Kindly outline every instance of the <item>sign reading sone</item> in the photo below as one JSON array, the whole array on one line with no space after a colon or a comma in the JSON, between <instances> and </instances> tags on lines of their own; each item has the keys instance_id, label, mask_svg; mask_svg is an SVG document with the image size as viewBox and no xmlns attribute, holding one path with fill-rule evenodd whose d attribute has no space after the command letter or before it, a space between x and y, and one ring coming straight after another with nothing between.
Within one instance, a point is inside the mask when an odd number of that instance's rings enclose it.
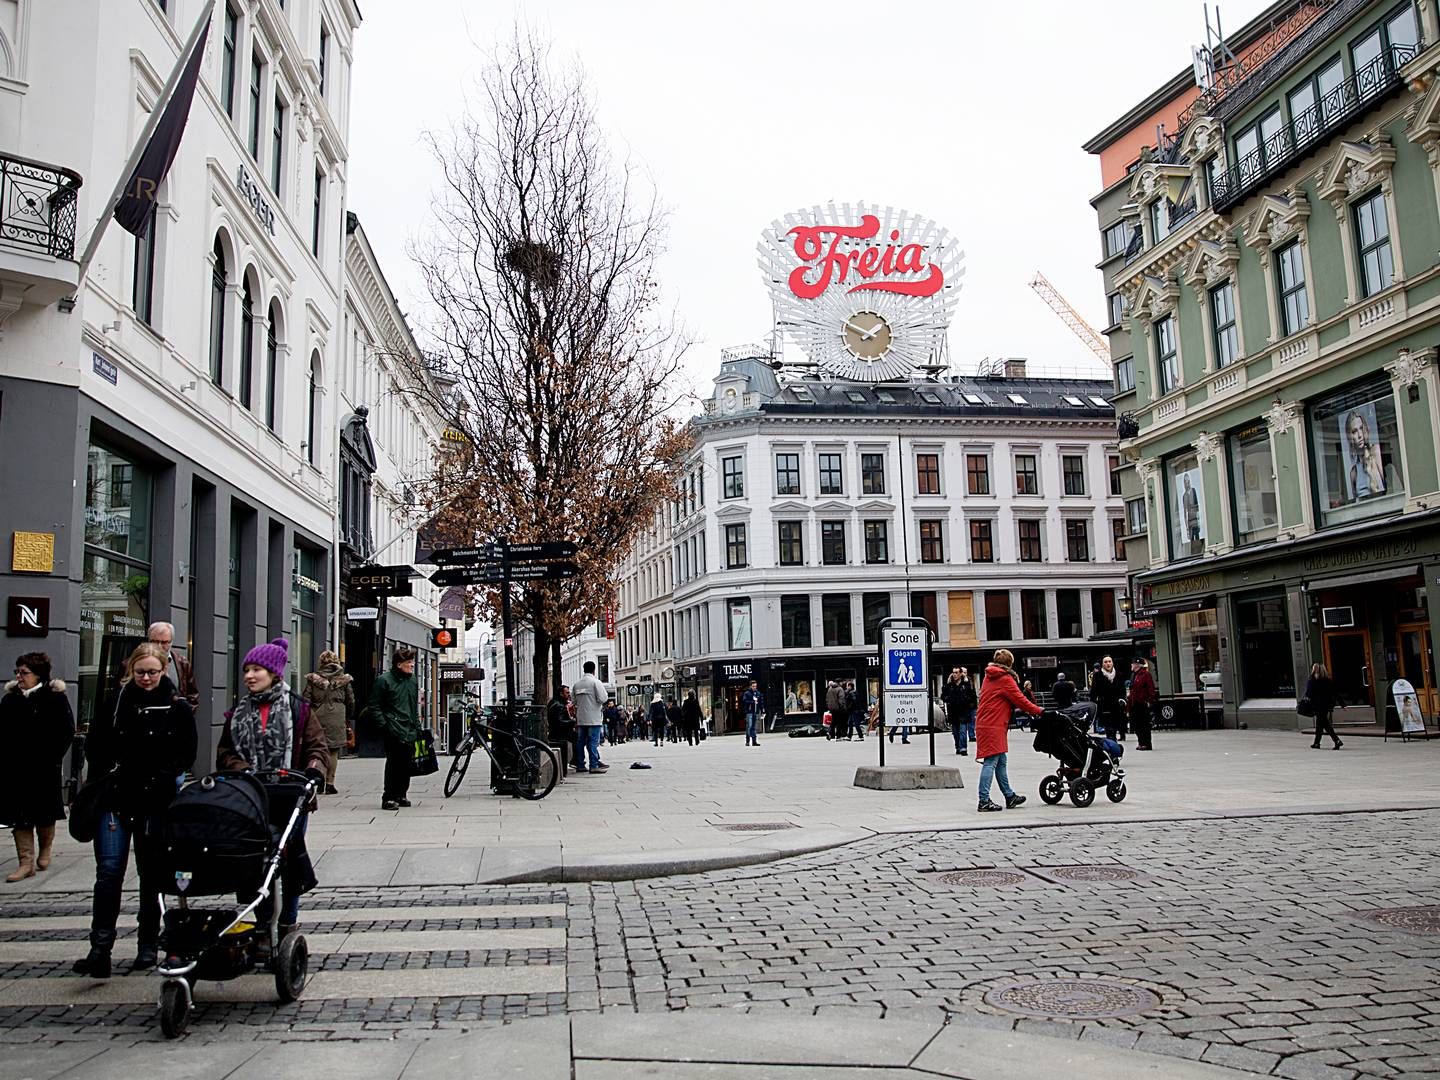
<instances>
[{"instance_id":1,"label":"sign reading sone","mask_svg":"<svg viewBox=\"0 0 1440 1080\"><path fill-rule=\"evenodd\" d=\"M882 648L884 656L885 692L902 691L928 692L928 673L925 669L926 650L925 645L926 630L922 628L886 627L882 633Z\"/></svg>"}]
</instances>

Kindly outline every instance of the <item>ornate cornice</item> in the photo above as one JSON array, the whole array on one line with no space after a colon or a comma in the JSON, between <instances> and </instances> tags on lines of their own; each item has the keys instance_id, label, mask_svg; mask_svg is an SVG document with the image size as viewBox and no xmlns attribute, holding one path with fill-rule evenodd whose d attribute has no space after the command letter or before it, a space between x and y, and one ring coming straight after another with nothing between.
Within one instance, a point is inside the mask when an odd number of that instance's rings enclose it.
<instances>
[{"instance_id":1,"label":"ornate cornice","mask_svg":"<svg viewBox=\"0 0 1440 1080\"><path fill-rule=\"evenodd\" d=\"M1384 366L1388 374L1395 389L1414 387L1431 367L1436 357L1436 349L1431 347L1422 350L1414 351L1402 349L1398 352L1396 360Z\"/></svg>"},{"instance_id":2,"label":"ornate cornice","mask_svg":"<svg viewBox=\"0 0 1440 1080\"><path fill-rule=\"evenodd\" d=\"M1378 183L1389 191L1396 154L1388 135L1373 131L1364 142L1341 141L1335 154L1315 175L1318 194L1334 207L1338 216L1343 215L1350 199Z\"/></svg>"},{"instance_id":3,"label":"ornate cornice","mask_svg":"<svg viewBox=\"0 0 1440 1080\"><path fill-rule=\"evenodd\" d=\"M1215 459L1221 450L1223 436L1202 431L1193 436L1192 444L1199 462L1204 463Z\"/></svg>"},{"instance_id":4,"label":"ornate cornice","mask_svg":"<svg viewBox=\"0 0 1440 1080\"><path fill-rule=\"evenodd\" d=\"M1300 402L1292 402L1286 403L1276 400L1264 416L1265 421L1272 433L1277 435L1301 427L1304 415L1304 404Z\"/></svg>"}]
</instances>

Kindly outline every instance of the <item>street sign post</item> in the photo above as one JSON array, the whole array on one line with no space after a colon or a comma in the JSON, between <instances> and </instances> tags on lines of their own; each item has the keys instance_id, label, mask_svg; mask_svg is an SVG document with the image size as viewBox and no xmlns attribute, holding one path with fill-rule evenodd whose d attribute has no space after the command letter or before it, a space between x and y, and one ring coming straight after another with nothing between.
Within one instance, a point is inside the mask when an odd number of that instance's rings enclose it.
<instances>
[{"instance_id":1,"label":"street sign post","mask_svg":"<svg viewBox=\"0 0 1440 1080\"><path fill-rule=\"evenodd\" d=\"M935 766L935 738L931 692L931 630L923 618L891 617L880 621L879 642L881 673L881 698L879 740L880 766L885 764L885 728L910 728L923 726L929 729L930 764Z\"/></svg>"}]
</instances>

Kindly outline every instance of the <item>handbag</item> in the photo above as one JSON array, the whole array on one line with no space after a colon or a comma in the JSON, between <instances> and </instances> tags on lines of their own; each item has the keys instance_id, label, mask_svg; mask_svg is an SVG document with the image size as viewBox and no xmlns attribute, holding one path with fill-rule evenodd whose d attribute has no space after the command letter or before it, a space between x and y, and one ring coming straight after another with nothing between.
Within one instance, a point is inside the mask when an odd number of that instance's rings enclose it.
<instances>
[{"instance_id":1,"label":"handbag","mask_svg":"<svg viewBox=\"0 0 1440 1080\"><path fill-rule=\"evenodd\" d=\"M1312 718L1316 715L1314 705L1309 697L1306 696L1299 699L1297 703L1296 710L1300 716Z\"/></svg>"},{"instance_id":2,"label":"handbag","mask_svg":"<svg viewBox=\"0 0 1440 1080\"><path fill-rule=\"evenodd\" d=\"M92 843L98 834L101 822L106 811L106 803L111 792L110 775L88 781L79 788L71 805L67 828L72 838L81 843Z\"/></svg>"},{"instance_id":3,"label":"handbag","mask_svg":"<svg viewBox=\"0 0 1440 1080\"><path fill-rule=\"evenodd\" d=\"M411 761L410 775L415 776L422 776L431 774L439 771L439 764L433 745L432 736L429 731L422 731L419 738L414 741L414 751Z\"/></svg>"},{"instance_id":4,"label":"handbag","mask_svg":"<svg viewBox=\"0 0 1440 1080\"><path fill-rule=\"evenodd\" d=\"M353 752L357 745L356 732L353 725L347 725L344 750Z\"/></svg>"}]
</instances>

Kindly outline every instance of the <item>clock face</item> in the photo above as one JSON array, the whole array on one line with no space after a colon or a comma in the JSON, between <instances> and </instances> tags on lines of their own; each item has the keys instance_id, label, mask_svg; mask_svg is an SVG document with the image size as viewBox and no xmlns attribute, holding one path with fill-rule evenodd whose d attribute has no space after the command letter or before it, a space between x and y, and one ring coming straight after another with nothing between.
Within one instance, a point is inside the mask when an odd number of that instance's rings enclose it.
<instances>
[{"instance_id":1,"label":"clock face","mask_svg":"<svg viewBox=\"0 0 1440 1080\"><path fill-rule=\"evenodd\" d=\"M864 310L854 313L844 321L841 332L845 346L852 355L861 360L870 361L883 357L889 350L893 342L892 331L887 321L876 312Z\"/></svg>"}]
</instances>

